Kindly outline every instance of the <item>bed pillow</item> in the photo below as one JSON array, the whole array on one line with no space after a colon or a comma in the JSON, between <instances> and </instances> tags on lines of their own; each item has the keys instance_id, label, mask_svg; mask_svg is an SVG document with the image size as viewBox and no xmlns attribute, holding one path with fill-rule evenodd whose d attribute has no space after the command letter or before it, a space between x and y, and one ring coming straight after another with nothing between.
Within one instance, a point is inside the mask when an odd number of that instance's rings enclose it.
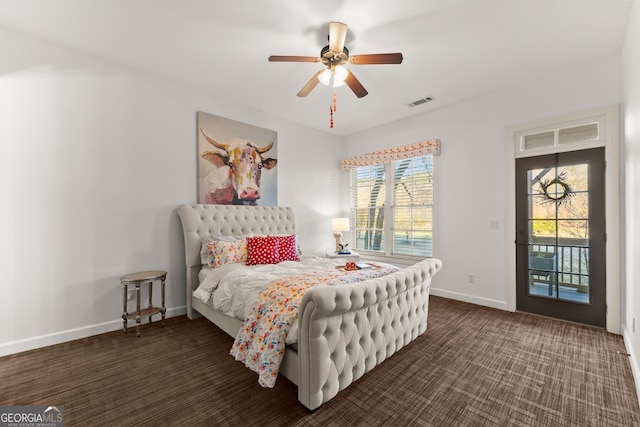
<instances>
[{"instance_id":1,"label":"bed pillow","mask_svg":"<svg viewBox=\"0 0 640 427\"><path fill-rule=\"evenodd\" d=\"M272 236L255 236L253 237L247 237L247 265L270 264L277 264L279 261L279 254L278 239Z\"/></svg>"},{"instance_id":2,"label":"bed pillow","mask_svg":"<svg viewBox=\"0 0 640 427\"><path fill-rule=\"evenodd\" d=\"M279 261L300 261L298 248L297 243L297 239L295 235L287 235L285 236L270 236L276 238L278 242L278 247Z\"/></svg>"},{"instance_id":3,"label":"bed pillow","mask_svg":"<svg viewBox=\"0 0 640 427\"><path fill-rule=\"evenodd\" d=\"M245 234L247 235L227 236L209 236L202 239L202 244L200 253L201 263L202 265L206 265L210 267L214 267L215 262L209 244L218 241L234 241L243 239L253 234Z\"/></svg>"},{"instance_id":4,"label":"bed pillow","mask_svg":"<svg viewBox=\"0 0 640 427\"><path fill-rule=\"evenodd\" d=\"M212 267L218 267L230 263L247 262L247 244L246 239L238 239L240 240L224 241L217 241L209 242L207 246L212 255L213 261Z\"/></svg>"}]
</instances>

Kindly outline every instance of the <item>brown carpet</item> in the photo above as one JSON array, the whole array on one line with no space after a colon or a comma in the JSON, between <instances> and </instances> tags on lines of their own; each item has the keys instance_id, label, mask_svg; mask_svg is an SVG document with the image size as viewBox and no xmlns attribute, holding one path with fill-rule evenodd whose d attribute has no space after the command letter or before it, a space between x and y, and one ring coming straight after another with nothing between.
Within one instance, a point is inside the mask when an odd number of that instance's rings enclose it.
<instances>
[{"instance_id":1,"label":"brown carpet","mask_svg":"<svg viewBox=\"0 0 640 427\"><path fill-rule=\"evenodd\" d=\"M263 389L257 383L257 376L227 355L233 340L205 319L190 321L183 317L168 319L164 328L157 323L143 327L142 338L136 338L134 327L129 334L114 332L0 358L0 405L64 405L65 426L266 426L347 426L351 425L480 426L640 426L640 411L628 360L621 337L596 329L521 313L510 313L432 296L427 332L312 414L297 402L296 386L280 377L274 389Z\"/></svg>"}]
</instances>

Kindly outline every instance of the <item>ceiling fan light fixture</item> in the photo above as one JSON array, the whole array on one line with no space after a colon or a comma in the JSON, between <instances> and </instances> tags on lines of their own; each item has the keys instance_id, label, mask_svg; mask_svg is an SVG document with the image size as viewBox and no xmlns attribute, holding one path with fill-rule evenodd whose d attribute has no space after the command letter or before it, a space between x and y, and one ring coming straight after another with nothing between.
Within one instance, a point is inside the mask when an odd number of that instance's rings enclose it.
<instances>
[{"instance_id":1,"label":"ceiling fan light fixture","mask_svg":"<svg viewBox=\"0 0 640 427\"><path fill-rule=\"evenodd\" d=\"M334 87L339 86L344 84L344 80L345 80L348 74L348 70L344 67L340 65L336 65L334 69Z\"/></svg>"},{"instance_id":2,"label":"ceiling fan light fixture","mask_svg":"<svg viewBox=\"0 0 640 427\"><path fill-rule=\"evenodd\" d=\"M324 85L329 85L329 84L331 80L332 74L331 70L327 69L318 75L318 80Z\"/></svg>"}]
</instances>

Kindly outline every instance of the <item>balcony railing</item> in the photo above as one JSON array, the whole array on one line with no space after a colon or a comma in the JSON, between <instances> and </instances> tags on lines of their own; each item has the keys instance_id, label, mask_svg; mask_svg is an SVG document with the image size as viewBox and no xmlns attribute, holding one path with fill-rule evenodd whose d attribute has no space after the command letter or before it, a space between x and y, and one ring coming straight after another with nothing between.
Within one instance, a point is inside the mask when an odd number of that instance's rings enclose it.
<instances>
[{"instance_id":1,"label":"balcony railing","mask_svg":"<svg viewBox=\"0 0 640 427\"><path fill-rule=\"evenodd\" d=\"M537 295L589 303L589 248L587 239L564 239L558 245L542 242L530 244L529 260L530 292Z\"/></svg>"}]
</instances>

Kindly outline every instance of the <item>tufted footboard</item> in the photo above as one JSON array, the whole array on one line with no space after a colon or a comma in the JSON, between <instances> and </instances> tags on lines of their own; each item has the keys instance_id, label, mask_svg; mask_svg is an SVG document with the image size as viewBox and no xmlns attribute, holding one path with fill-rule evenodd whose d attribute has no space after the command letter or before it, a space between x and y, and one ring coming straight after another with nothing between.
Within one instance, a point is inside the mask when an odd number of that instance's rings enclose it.
<instances>
[{"instance_id":1,"label":"tufted footboard","mask_svg":"<svg viewBox=\"0 0 640 427\"><path fill-rule=\"evenodd\" d=\"M350 285L309 289L305 295L300 308L298 344L299 370L298 396L301 403L311 410L316 409L346 387L426 331L429 293L431 278L441 267L441 260L431 258L386 276Z\"/></svg>"}]
</instances>

